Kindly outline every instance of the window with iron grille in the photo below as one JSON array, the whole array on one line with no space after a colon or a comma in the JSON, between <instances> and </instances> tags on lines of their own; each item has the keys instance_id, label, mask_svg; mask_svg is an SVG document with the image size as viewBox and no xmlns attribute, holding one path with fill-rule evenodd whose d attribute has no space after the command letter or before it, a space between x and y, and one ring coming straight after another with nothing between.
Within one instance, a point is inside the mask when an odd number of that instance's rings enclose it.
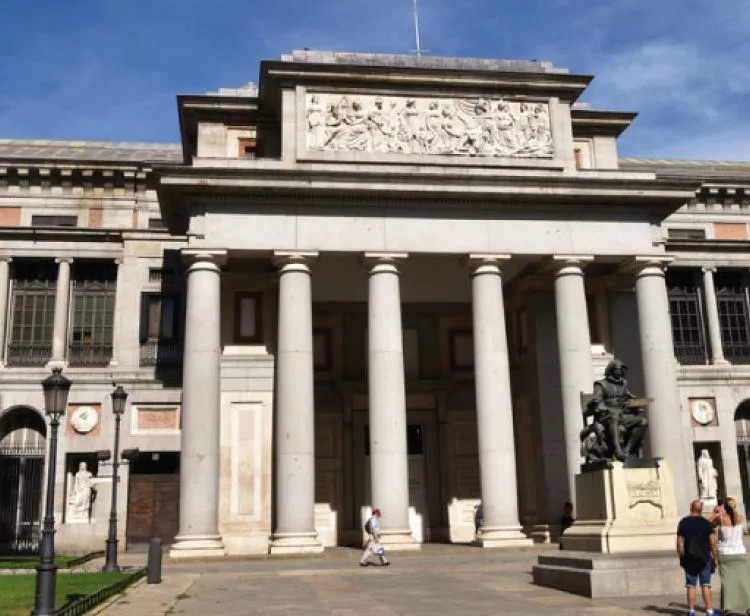
<instances>
[{"instance_id":1,"label":"window with iron grille","mask_svg":"<svg viewBox=\"0 0 750 616\"><path fill-rule=\"evenodd\" d=\"M176 321L178 304L178 298L174 295L166 294L144 293L142 297L141 324L141 344L140 365L145 366L166 365L177 365L180 360L180 348Z\"/></svg>"},{"instance_id":2,"label":"window with iron grille","mask_svg":"<svg viewBox=\"0 0 750 616\"><path fill-rule=\"evenodd\" d=\"M31 227L76 227L78 222L76 215L32 215L31 220Z\"/></svg>"},{"instance_id":3,"label":"window with iron grille","mask_svg":"<svg viewBox=\"0 0 750 616\"><path fill-rule=\"evenodd\" d=\"M675 356L681 364L707 364L704 318L701 300L695 272L685 272L673 271L668 273L668 295Z\"/></svg>"},{"instance_id":4,"label":"window with iron grille","mask_svg":"<svg viewBox=\"0 0 750 616\"><path fill-rule=\"evenodd\" d=\"M51 357L57 272L55 264L51 262L31 261L13 263L13 278L11 300L11 322L6 359L8 366L33 366L44 365Z\"/></svg>"},{"instance_id":5,"label":"window with iron grille","mask_svg":"<svg viewBox=\"0 0 750 616\"><path fill-rule=\"evenodd\" d=\"M72 285L72 304L70 330L69 363L73 366L106 366L112 357L116 286L116 264L107 262L75 262L74 267Z\"/></svg>"},{"instance_id":6,"label":"window with iron grille","mask_svg":"<svg viewBox=\"0 0 750 616\"><path fill-rule=\"evenodd\" d=\"M720 326L722 345L725 357L730 362L740 364L750 364L750 323L748 317L748 309L747 292L742 275L738 272L726 271L720 271L715 276L716 295Z\"/></svg>"}]
</instances>

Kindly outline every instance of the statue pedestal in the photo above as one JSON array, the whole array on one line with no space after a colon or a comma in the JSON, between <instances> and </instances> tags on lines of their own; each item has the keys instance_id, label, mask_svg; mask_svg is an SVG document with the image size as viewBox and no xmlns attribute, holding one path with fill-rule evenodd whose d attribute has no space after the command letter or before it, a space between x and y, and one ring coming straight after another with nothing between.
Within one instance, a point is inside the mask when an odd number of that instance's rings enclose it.
<instances>
[{"instance_id":1,"label":"statue pedestal","mask_svg":"<svg viewBox=\"0 0 750 616\"><path fill-rule=\"evenodd\" d=\"M576 522L563 535L561 539L563 549L608 554L659 552L674 552L676 527L678 522L672 471L664 460L634 459L624 463L617 461L582 468L582 472L576 476Z\"/></svg>"}]
</instances>

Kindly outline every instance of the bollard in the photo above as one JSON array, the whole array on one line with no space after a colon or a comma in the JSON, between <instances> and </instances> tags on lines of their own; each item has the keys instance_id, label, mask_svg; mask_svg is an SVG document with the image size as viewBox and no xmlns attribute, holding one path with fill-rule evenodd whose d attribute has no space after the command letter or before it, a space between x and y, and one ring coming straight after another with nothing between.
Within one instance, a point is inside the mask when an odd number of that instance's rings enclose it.
<instances>
[{"instance_id":1,"label":"bollard","mask_svg":"<svg viewBox=\"0 0 750 616\"><path fill-rule=\"evenodd\" d=\"M162 580L162 543L160 538L152 538L149 544L147 572L147 584L159 584Z\"/></svg>"}]
</instances>

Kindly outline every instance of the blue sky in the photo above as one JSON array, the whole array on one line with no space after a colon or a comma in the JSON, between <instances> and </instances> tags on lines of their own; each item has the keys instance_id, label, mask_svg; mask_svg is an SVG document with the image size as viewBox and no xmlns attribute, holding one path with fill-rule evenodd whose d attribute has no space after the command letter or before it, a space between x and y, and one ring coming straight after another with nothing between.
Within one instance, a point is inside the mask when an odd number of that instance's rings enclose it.
<instances>
[{"instance_id":1,"label":"blue sky","mask_svg":"<svg viewBox=\"0 0 750 616\"><path fill-rule=\"evenodd\" d=\"M175 94L200 93L257 80L259 62L301 48L372 52L407 53L415 47L410 0L31 0L0 0L4 24L0 45L0 137L175 142L178 138ZM621 155L750 160L750 0L466 0L419 0L422 44L429 54L543 60L597 77L583 99L598 107L641 112L635 123L620 140Z\"/></svg>"}]
</instances>

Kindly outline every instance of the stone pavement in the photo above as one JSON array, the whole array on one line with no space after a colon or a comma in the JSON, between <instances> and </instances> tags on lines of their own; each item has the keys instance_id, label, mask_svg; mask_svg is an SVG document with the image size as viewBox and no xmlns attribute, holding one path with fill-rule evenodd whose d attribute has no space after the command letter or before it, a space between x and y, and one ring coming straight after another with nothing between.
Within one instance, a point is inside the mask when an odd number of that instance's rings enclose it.
<instances>
[{"instance_id":1,"label":"stone pavement","mask_svg":"<svg viewBox=\"0 0 750 616\"><path fill-rule=\"evenodd\" d=\"M686 614L684 597L652 597L594 601L559 591L534 586L531 581L531 568L540 549L508 552L486 551L463 546L428 546L419 553L393 554L393 566L385 568L376 566L364 568L357 566L359 552L343 548L330 550L320 557L263 559L186 563L165 563L163 584L157 585L140 584L98 613L107 616L161 616L167 614L194 616L304 615L308 616L391 615L482 615L515 614L527 616L548 615L630 616L649 614Z\"/></svg>"}]
</instances>

